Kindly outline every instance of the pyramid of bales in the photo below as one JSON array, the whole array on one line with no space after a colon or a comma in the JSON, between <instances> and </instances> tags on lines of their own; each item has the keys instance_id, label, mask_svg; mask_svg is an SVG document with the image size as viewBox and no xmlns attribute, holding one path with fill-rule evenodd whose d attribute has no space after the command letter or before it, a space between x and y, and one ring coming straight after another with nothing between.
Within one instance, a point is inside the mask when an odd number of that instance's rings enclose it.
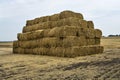
<instances>
[{"instance_id":1,"label":"pyramid of bales","mask_svg":"<svg viewBox=\"0 0 120 80\"><path fill-rule=\"evenodd\" d=\"M102 53L103 51L103 46L100 46L100 39L102 35L102 34L101 30L97 29L94 29L94 25L92 21L87 21L83 19L83 15L79 13L77 13L70 11L63 11L63 12L49 16L39 17L41 18L36 18L32 20L29 20L26 22L26 26L23 27L23 29L22 33L18 33L17 37L18 39L18 40L13 42L13 53L28 54L46 55L50 56L69 57L83 56L86 55Z\"/></svg>"}]
</instances>

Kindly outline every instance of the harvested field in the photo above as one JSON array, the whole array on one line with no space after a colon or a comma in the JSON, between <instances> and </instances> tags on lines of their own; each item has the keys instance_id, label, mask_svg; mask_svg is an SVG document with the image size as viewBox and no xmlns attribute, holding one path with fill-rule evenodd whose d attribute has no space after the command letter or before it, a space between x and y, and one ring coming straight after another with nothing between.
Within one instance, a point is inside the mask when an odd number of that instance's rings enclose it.
<instances>
[{"instance_id":1,"label":"harvested field","mask_svg":"<svg viewBox=\"0 0 120 80\"><path fill-rule=\"evenodd\" d=\"M104 47L105 49L103 53L102 54L98 54L85 56L73 58L67 58L55 57L47 56L22 54L12 54L12 48L8 46L6 47L1 46L0 49L0 80L119 80L120 78L120 38L112 37L114 38L103 38L101 39L101 43ZM13 44L11 43L7 44L9 45ZM0 45L2 44L3 46L3 43L0 43ZM4 44L6 44L5 42Z\"/></svg>"}]
</instances>

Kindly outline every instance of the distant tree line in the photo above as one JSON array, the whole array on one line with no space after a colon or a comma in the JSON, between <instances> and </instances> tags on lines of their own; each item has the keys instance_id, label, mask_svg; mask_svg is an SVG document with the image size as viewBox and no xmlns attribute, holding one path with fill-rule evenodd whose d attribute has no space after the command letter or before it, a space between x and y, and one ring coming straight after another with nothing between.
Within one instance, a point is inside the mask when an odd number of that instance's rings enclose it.
<instances>
[{"instance_id":1,"label":"distant tree line","mask_svg":"<svg viewBox=\"0 0 120 80\"><path fill-rule=\"evenodd\" d=\"M120 34L115 34L117 35L108 35L108 37L120 37Z\"/></svg>"}]
</instances>

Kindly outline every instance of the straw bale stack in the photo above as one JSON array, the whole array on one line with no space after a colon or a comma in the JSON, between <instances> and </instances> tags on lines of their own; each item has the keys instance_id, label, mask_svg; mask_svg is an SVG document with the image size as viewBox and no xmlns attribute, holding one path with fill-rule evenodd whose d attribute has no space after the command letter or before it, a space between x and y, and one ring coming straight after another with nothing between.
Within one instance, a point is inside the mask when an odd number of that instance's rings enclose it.
<instances>
[{"instance_id":1,"label":"straw bale stack","mask_svg":"<svg viewBox=\"0 0 120 80\"><path fill-rule=\"evenodd\" d=\"M13 42L13 53L29 54L46 55L50 56L69 57L73 57L89 55L93 54L102 53L104 49L103 46L100 46L100 40L102 35L102 31L98 29L94 29L94 23L91 21L87 21L83 19L83 15L81 13L77 13L70 11L63 11L63 12L49 16L45 16L33 19L34 20L27 20L26 22L26 26L23 27L22 33L18 33L17 38L19 39Z\"/></svg>"}]
</instances>

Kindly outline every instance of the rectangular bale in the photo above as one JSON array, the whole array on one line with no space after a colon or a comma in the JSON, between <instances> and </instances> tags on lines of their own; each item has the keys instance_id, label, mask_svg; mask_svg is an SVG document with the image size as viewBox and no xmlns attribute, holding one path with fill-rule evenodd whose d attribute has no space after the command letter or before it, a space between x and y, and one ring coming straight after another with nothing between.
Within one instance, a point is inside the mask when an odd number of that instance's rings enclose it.
<instances>
[{"instance_id":1,"label":"rectangular bale","mask_svg":"<svg viewBox=\"0 0 120 80\"><path fill-rule=\"evenodd\" d=\"M83 19L83 15L80 13L75 13L71 11L64 11L60 13L60 19L71 17L76 17L80 19Z\"/></svg>"},{"instance_id":2,"label":"rectangular bale","mask_svg":"<svg viewBox=\"0 0 120 80\"><path fill-rule=\"evenodd\" d=\"M13 48L13 53L17 54L17 53L21 54L25 54L25 50L24 52L25 49L21 48L17 47L19 48Z\"/></svg>"},{"instance_id":3,"label":"rectangular bale","mask_svg":"<svg viewBox=\"0 0 120 80\"><path fill-rule=\"evenodd\" d=\"M61 27L56 27L51 29L49 33L48 32L49 37L60 37L73 36L79 36L79 33L78 32L80 27L74 26L63 26Z\"/></svg>"},{"instance_id":4,"label":"rectangular bale","mask_svg":"<svg viewBox=\"0 0 120 80\"><path fill-rule=\"evenodd\" d=\"M95 43L96 45L100 45L100 39L96 38L95 39Z\"/></svg>"},{"instance_id":5,"label":"rectangular bale","mask_svg":"<svg viewBox=\"0 0 120 80\"><path fill-rule=\"evenodd\" d=\"M62 46L65 47L80 46L82 46L87 45L86 41L85 36L79 36L81 37L73 36L68 36L64 38L62 42Z\"/></svg>"},{"instance_id":6,"label":"rectangular bale","mask_svg":"<svg viewBox=\"0 0 120 80\"><path fill-rule=\"evenodd\" d=\"M84 28L85 35L87 39L94 39L95 37L95 30L93 29L86 28L85 30Z\"/></svg>"},{"instance_id":7,"label":"rectangular bale","mask_svg":"<svg viewBox=\"0 0 120 80\"><path fill-rule=\"evenodd\" d=\"M87 45L95 45L96 44L96 40L94 39L86 39L87 43Z\"/></svg>"},{"instance_id":8,"label":"rectangular bale","mask_svg":"<svg viewBox=\"0 0 120 80\"><path fill-rule=\"evenodd\" d=\"M99 29L95 29L95 38L99 38L98 39L102 37L102 31Z\"/></svg>"},{"instance_id":9,"label":"rectangular bale","mask_svg":"<svg viewBox=\"0 0 120 80\"><path fill-rule=\"evenodd\" d=\"M16 36L19 38L17 39L21 41L32 40L42 38L43 38L44 33L43 30L38 30L36 31L24 33L20 33Z\"/></svg>"},{"instance_id":10,"label":"rectangular bale","mask_svg":"<svg viewBox=\"0 0 120 80\"><path fill-rule=\"evenodd\" d=\"M53 37L49 38L51 37L47 37L45 38L41 38L43 39L39 40L38 46L41 47L49 48L53 47L57 47L61 45L61 42L59 38Z\"/></svg>"},{"instance_id":11,"label":"rectangular bale","mask_svg":"<svg viewBox=\"0 0 120 80\"><path fill-rule=\"evenodd\" d=\"M87 21L87 27L93 29L94 29L94 25L93 21Z\"/></svg>"}]
</instances>

